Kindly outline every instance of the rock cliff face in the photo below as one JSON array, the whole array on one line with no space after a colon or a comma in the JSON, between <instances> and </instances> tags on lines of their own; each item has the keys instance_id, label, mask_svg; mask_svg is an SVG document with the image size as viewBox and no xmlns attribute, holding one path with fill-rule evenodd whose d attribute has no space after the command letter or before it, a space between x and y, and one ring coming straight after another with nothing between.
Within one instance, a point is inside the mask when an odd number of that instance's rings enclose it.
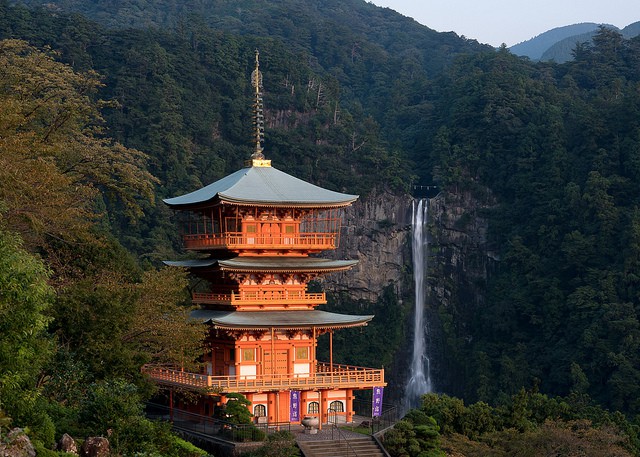
<instances>
[{"instance_id":1,"label":"rock cliff face","mask_svg":"<svg viewBox=\"0 0 640 457\"><path fill-rule=\"evenodd\" d=\"M487 279L496 261L487 238L488 222L483 212L495 204L487 192L481 200L469 192L442 192L429 200L429 241L426 315L429 327L427 333L433 380L437 391L460 393L464 388L464 358L462 352L465 340L471 337L469 324L484 302ZM385 286L393 285L399 301L404 301L404 324L406 338L402 346L388 349L395 352L395 366L388 370L388 381L397 390L405 383L410 355L414 296L411 251L411 208L413 196L377 192L360 199L346 212L340 248L326 255L334 258L359 259L359 265L350 271L330 275L323 279L323 288L329 292L347 293L351 298L375 302ZM397 392L392 397L401 398L401 392Z\"/></svg>"},{"instance_id":2,"label":"rock cliff face","mask_svg":"<svg viewBox=\"0 0 640 457\"><path fill-rule=\"evenodd\" d=\"M406 195L397 195L381 192L374 192L365 198L361 198L351 207L346 210L339 248L326 255L330 257L340 259L357 259L360 263L350 271L329 275L324 280L324 288L330 292L347 292L352 298L375 301L384 287L393 284L401 297L406 290L407 265L411 264L410 240L411 236L411 197Z\"/></svg>"}]
</instances>

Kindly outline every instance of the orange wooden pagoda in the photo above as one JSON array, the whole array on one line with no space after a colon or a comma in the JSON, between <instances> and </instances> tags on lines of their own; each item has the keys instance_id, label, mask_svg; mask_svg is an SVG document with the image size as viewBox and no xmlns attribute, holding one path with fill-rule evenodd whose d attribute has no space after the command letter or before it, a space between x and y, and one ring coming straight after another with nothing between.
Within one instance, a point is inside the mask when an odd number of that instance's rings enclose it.
<instances>
[{"instance_id":1,"label":"orange wooden pagoda","mask_svg":"<svg viewBox=\"0 0 640 457\"><path fill-rule=\"evenodd\" d=\"M269 423L298 422L306 415L320 416L320 423L326 423L329 412L340 421L352 422L354 390L385 386L383 369L368 368L338 364L333 359L333 332L339 329L364 326L374 317L346 315L317 310L316 306L326 303L325 293L308 293L307 286L309 281L323 274L351 269L358 261L324 259L308 255L337 248L342 210L356 200L357 196L335 192L311 184L275 169L262 153L262 122L261 77L256 53L256 68L252 75L255 97L256 150L244 168L192 193L164 200L166 204L183 216L185 248L207 256L197 260L164 262L170 265L186 267L206 284L206 289L193 293L193 302L201 306L191 315L208 326L202 372L194 373L148 365L145 370L157 384L199 392L195 412L208 415L227 393L243 393L251 403L251 410L256 421ZM328 332L330 341L329 361L319 361L316 356L317 338Z\"/></svg>"}]
</instances>

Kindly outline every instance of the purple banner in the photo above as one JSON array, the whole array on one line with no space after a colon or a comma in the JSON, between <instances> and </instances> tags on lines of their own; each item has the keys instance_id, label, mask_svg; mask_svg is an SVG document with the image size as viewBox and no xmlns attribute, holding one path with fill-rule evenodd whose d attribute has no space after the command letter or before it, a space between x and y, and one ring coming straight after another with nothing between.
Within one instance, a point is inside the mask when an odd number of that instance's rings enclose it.
<instances>
[{"instance_id":1,"label":"purple banner","mask_svg":"<svg viewBox=\"0 0 640 457\"><path fill-rule=\"evenodd\" d=\"M381 416L382 411L383 391L383 387L373 387L372 410L372 417L377 417Z\"/></svg>"},{"instance_id":2,"label":"purple banner","mask_svg":"<svg viewBox=\"0 0 640 457\"><path fill-rule=\"evenodd\" d=\"M300 391L290 391L290 422L296 422L300 420Z\"/></svg>"}]
</instances>

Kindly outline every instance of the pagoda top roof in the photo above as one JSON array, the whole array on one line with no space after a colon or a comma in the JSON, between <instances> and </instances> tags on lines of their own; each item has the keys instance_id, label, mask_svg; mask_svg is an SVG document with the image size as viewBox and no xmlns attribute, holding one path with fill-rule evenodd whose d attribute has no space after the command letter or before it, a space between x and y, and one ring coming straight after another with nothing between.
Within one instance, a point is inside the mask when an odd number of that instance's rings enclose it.
<instances>
[{"instance_id":1,"label":"pagoda top roof","mask_svg":"<svg viewBox=\"0 0 640 457\"><path fill-rule=\"evenodd\" d=\"M254 205L278 207L321 208L333 208L347 206L356 200L358 196L333 191L311 184L272 167L268 160L249 160L250 165L196 191L177 197L164 199L165 203L174 209L198 206L209 203L226 203L240 205Z\"/></svg>"},{"instance_id":2,"label":"pagoda top roof","mask_svg":"<svg viewBox=\"0 0 640 457\"><path fill-rule=\"evenodd\" d=\"M191 318L200 321L213 324L216 328L232 330L246 330L276 328L283 329L302 329L312 327L320 329L332 329L365 326L375 316L371 315L358 316L334 313L318 310L290 311L221 311L201 309L191 312Z\"/></svg>"},{"instance_id":3,"label":"pagoda top roof","mask_svg":"<svg viewBox=\"0 0 640 457\"><path fill-rule=\"evenodd\" d=\"M321 258L297 257L248 257L239 256L229 259L222 260L213 258L177 261L164 261L163 263L169 266L173 266L189 268L216 268L224 271L257 272L267 271L288 272L329 272L347 270L357 264L358 260L333 260Z\"/></svg>"}]
</instances>

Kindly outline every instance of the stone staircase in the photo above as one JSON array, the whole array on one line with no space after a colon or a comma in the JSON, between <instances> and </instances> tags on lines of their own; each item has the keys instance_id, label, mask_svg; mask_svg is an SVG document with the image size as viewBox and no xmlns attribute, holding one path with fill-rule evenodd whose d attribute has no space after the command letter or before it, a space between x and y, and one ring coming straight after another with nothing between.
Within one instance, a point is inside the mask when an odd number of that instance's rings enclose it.
<instances>
[{"instance_id":1,"label":"stone staircase","mask_svg":"<svg viewBox=\"0 0 640 457\"><path fill-rule=\"evenodd\" d=\"M383 457L388 456L380 447L373 437L369 436L364 436L360 438L353 438L337 440L305 441L298 441L298 445L305 457Z\"/></svg>"}]
</instances>

